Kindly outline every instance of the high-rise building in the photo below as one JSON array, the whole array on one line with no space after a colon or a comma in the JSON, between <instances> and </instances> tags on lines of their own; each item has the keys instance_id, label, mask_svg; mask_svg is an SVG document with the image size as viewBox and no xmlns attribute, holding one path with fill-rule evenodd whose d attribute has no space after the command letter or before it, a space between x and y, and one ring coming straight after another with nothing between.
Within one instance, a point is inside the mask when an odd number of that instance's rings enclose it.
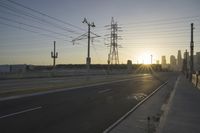
<instances>
[{"instance_id":1,"label":"high-rise building","mask_svg":"<svg viewBox=\"0 0 200 133\"><path fill-rule=\"evenodd\" d=\"M194 57L194 67L196 71L200 70L200 52L196 52L196 55Z\"/></svg>"},{"instance_id":2,"label":"high-rise building","mask_svg":"<svg viewBox=\"0 0 200 133\"><path fill-rule=\"evenodd\" d=\"M161 62L162 68L167 68L166 60L166 56L162 56L161 58Z\"/></svg>"},{"instance_id":3,"label":"high-rise building","mask_svg":"<svg viewBox=\"0 0 200 133\"><path fill-rule=\"evenodd\" d=\"M175 69L176 71L176 59L174 55L171 55L170 58L170 69L174 71Z\"/></svg>"},{"instance_id":4,"label":"high-rise building","mask_svg":"<svg viewBox=\"0 0 200 133\"><path fill-rule=\"evenodd\" d=\"M161 63L162 65L166 65L166 56L162 56Z\"/></svg>"},{"instance_id":5,"label":"high-rise building","mask_svg":"<svg viewBox=\"0 0 200 133\"><path fill-rule=\"evenodd\" d=\"M186 68L189 69L190 65L189 64L190 57L189 59L189 52L188 51L186 52L185 50L184 55L184 59L186 64L183 65L186 65L187 64ZM187 61L186 62L186 60L187 60Z\"/></svg>"},{"instance_id":6,"label":"high-rise building","mask_svg":"<svg viewBox=\"0 0 200 133\"><path fill-rule=\"evenodd\" d=\"M181 50L178 50L177 61L177 70L180 71L182 70L182 62L183 62L181 54Z\"/></svg>"}]
</instances>

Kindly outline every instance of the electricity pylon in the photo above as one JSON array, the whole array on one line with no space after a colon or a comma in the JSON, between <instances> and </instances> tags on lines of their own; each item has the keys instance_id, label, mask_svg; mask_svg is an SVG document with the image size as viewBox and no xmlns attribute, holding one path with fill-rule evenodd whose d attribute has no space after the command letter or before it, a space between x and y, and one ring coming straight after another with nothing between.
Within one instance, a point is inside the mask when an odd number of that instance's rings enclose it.
<instances>
[{"instance_id":1,"label":"electricity pylon","mask_svg":"<svg viewBox=\"0 0 200 133\"><path fill-rule=\"evenodd\" d=\"M116 21L115 23L113 16L111 20L111 25L107 25L111 28L109 28L110 32L110 38L109 36L110 40L110 44L108 44L110 48L110 51L108 55L108 64L119 64L119 57L118 50L119 46L118 44L118 40L120 36L118 36L118 32L121 27L118 27L118 25Z\"/></svg>"}]
</instances>

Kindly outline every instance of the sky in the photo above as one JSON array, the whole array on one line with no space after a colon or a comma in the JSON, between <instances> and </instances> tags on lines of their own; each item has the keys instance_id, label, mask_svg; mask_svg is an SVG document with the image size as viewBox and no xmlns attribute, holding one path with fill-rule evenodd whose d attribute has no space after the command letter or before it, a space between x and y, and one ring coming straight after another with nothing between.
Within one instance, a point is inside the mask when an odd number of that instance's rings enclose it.
<instances>
[{"instance_id":1,"label":"sky","mask_svg":"<svg viewBox=\"0 0 200 133\"><path fill-rule=\"evenodd\" d=\"M132 60L133 63L150 63L152 54L154 64L156 60L160 60L163 55L167 57L167 63L171 54L177 56L178 50L181 50L182 54L187 49L189 52L190 38L190 24L194 22L194 42L195 44L194 49L195 53L200 51L200 15L199 11L200 7L200 0L33 0L0 0L0 64L22 64L45 65L52 65L51 51L53 50L53 41L56 41L56 50L58 53L57 64L83 64L86 62L87 50L87 39L76 41L74 45L71 41L74 39L87 32L87 25L82 22L85 16L89 22L94 22L96 27L90 29L92 32L100 36L100 37L94 39L91 45L91 59L93 64L103 64L107 63L109 48L104 44L109 44L109 38L105 35L110 34L109 27L105 27L106 25L110 25L112 16L122 31L117 32L120 37L118 41L119 62L125 64L128 60Z\"/></svg>"}]
</instances>

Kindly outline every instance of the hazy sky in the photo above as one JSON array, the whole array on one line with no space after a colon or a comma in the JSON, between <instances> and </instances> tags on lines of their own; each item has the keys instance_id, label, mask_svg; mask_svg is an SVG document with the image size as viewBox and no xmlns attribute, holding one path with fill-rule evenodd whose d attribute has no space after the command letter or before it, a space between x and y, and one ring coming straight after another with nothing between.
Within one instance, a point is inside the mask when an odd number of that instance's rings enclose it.
<instances>
[{"instance_id":1,"label":"hazy sky","mask_svg":"<svg viewBox=\"0 0 200 133\"><path fill-rule=\"evenodd\" d=\"M49 15L65 22L65 24L49 18L45 16L24 8L6 0L0 0L0 64L36 64L49 65L53 63L49 53L53 50L53 42L55 39L59 58L58 56L57 63L60 64L66 64L85 63L87 52L87 40L81 40L76 42L78 43L73 46L71 40L83 34L87 31L87 25L82 23L84 16L91 22L95 22L96 27L90 30L102 37L95 39L91 47L91 53L92 63L107 63L107 57L109 49L104 43L108 43L105 35L110 33L105 26L110 24L112 16L121 28L123 32L119 32L119 36L123 39L118 41L122 48L119 48L119 55L120 63L125 63L128 59L133 61L134 63L139 62L150 63L150 55L152 54L154 63L164 55L166 55L168 60L171 54L176 56L179 49L183 52L187 48L189 51L190 37L190 23L193 22L195 27L194 36L195 48L195 52L200 51L200 0L13 0L35 10Z\"/></svg>"}]
</instances>

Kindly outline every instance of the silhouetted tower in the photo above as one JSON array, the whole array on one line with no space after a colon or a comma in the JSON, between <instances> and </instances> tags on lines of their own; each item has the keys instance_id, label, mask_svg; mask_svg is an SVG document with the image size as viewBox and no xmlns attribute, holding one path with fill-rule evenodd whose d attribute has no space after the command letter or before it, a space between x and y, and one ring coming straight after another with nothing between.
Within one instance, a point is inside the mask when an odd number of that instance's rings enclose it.
<instances>
[{"instance_id":1,"label":"silhouetted tower","mask_svg":"<svg viewBox=\"0 0 200 133\"><path fill-rule=\"evenodd\" d=\"M109 48L110 46L110 51L108 55L108 64L119 64L119 60L118 47L118 36L119 38L118 33L119 30L117 29L121 28L117 26L119 25L115 22L114 23L114 18L112 17L111 23L110 27L111 25L110 31L111 29L110 36L110 44Z\"/></svg>"},{"instance_id":2,"label":"silhouetted tower","mask_svg":"<svg viewBox=\"0 0 200 133\"><path fill-rule=\"evenodd\" d=\"M184 53L184 69L183 69L187 78L188 78L188 61L189 53L187 52L187 48L186 51Z\"/></svg>"},{"instance_id":3,"label":"silhouetted tower","mask_svg":"<svg viewBox=\"0 0 200 133\"><path fill-rule=\"evenodd\" d=\"M184 55L185 63L185 67L187 71L188 67L187 69L188 66L188 61L189 53L188 53L186 48Z\"/></svg>"},{"instance_id":4,"label":"silhouetted tower","mask_svg":"<svg viewBox=\"0 0 200 133\"><path fill-rule=\"evenodd\" d=\"M56 58L58 58L58 52L56 52L56 41L54 41L54 51L51 52L51 58L53 58L53 67L55 67L56 63Z\"/></svg>"},{"instance_id":5,"label":"silhouetted tower","mask_svg":"<svg viewBox=\"0 0 200 133\"><path fill-rule=\"evenodd\" d=\"M170 69L174 71L176 70L176 59L174 55L171 55L170 58Z\"/></svg>"},{"instance_id":6,"label":"silhouetted tower","mask_svg":"<svg viewBox=\"0 0 200 133\"><path fill-rule=\"evenodd\" d=\"M166 56L162 56L161 59L161 63L162 65L166 65Z\"/></svg>"},{"instance_id":7,"label":"silhouetted tower","mask_svg":"<svg viewBox=\"0 0 200 133\"><path fill-rule=\"evenodd\" d=\"M191 36L190 49L190 81L192 78L192 74L194 70L193 61L194 45L193 38L193 29L194 31L193 23L191 23Z\"/></svg>"},{"instance_id":8,"label":"silhouetted tower","mask_svg":"<svg viewBox=\"0 0 200 133\"><path fill-rule=\"evenodd\" d=\"M181 50L178 50L177 59L177 65L178 71L181 71L182 67L183 61L182 62Z\"/></svg>"}]
</instances>

